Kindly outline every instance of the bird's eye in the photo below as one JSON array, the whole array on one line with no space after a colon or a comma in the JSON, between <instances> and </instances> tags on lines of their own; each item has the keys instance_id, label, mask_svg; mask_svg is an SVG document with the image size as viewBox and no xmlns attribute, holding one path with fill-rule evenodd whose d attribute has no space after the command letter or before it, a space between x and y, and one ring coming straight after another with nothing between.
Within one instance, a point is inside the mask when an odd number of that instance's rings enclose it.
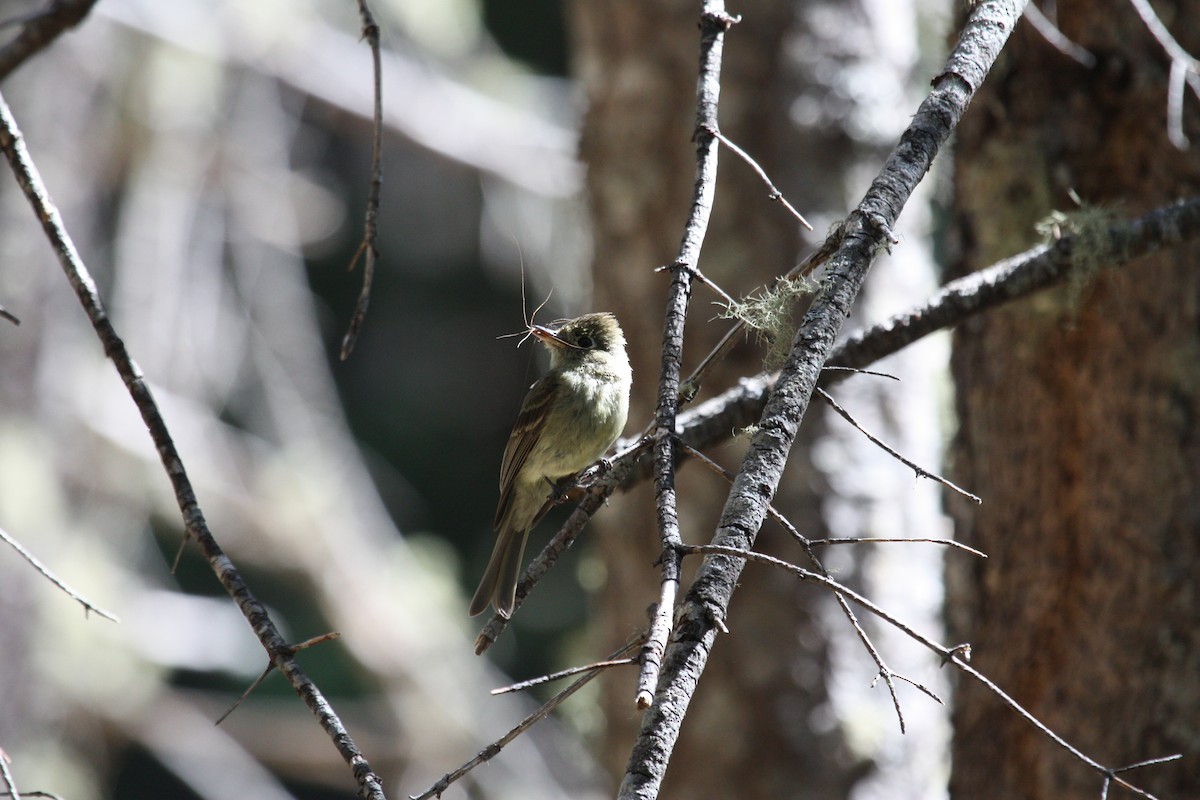
<instances>
[{"instance_id":1,"label":"bird's eye","mask_svg":"<svg viewBox=\"0 0 1200 800\"><path fill-rule=\"evenodd\" d=\"M595 346L593 338L586 334L579 336L576 343L580 348L589 349Z\"/></svg>"}]
</instances>

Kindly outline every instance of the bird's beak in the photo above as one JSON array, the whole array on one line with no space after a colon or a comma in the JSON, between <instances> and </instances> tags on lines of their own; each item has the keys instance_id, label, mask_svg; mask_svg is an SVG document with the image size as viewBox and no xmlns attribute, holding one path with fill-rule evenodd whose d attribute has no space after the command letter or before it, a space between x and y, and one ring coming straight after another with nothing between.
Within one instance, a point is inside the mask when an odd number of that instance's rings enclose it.
<instances>
[{"instance_id":1,"label":"bird's beak","mask_svg":"<svg viewBox=\"0 0 1200 800\"><path fill-rule=\"evenodd\" d=\"M539 325L533 325L530 329L531 334L540 342L544 344L559 348L568 348L573 346L570 343L561 338L555 330Z\"/></svg>"}]
</instances>

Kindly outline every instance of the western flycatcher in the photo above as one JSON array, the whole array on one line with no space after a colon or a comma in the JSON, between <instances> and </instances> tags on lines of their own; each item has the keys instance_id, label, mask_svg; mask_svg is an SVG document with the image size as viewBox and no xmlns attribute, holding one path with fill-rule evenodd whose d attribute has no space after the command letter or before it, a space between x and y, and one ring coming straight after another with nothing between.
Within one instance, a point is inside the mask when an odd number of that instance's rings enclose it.
<instances>
[{"instance_id":1,"label":"western flycatcher","mask_svg":"<svg viewBox=\"0 0 1200 800\"><path fill-rule=\"evenodd\" d=\"M550 352L550 371L531 386L525 397L505 450L500 471L500 498L494 522L498 537L491 558L468 610L473 617L483 611L490 602L501 616L508 617L513 610L525 545L530 530L540 521L552 503L548 498L556 481L581 471L601 457L621 433L626 422L632 377L623 332L613 314L601 311L547 326L532 325L530 331Z\"/></svg>"}]
</instances>

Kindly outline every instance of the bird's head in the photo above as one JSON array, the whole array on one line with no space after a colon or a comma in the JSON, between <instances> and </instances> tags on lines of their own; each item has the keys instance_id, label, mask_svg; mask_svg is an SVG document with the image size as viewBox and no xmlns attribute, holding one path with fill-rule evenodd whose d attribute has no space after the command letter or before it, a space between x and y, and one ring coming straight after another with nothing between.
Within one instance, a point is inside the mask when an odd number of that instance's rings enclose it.
<instances>
[{"instance_id":1,"label":"bird's head","mask_svg":"<svg viewBox=\"0 0 1200 800\"><path fill-rule=\"evenodd\" d=\"M530 332L549 350L552 369L577 363L596 362L601 363L615 359L627 362L624 335L614 315L607 312L598 312L556 322L547 326L531 325Z\"/></svg>"}]
</instances>

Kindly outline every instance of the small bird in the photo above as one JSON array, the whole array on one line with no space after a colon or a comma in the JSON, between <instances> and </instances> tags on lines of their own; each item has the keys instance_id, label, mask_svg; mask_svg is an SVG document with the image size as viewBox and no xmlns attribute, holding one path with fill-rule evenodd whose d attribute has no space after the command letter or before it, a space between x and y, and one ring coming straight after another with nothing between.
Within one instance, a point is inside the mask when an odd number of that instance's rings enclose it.
<instances>
[{"instance_id":1,"label":"small bird","mask_svg":"<svg viewBox=\"0 0 1200 800\"><path fill-rule=\"evenodd\" d=\"M472 616L480 614L490 602L505 619L512 613L527 537L549 508L556 481L579 472L600 458L620 435L626 422L632 376L623 333L614 315L601 311L546 326L531 325L528 331L550 351L550 369L527 392L506 446L500 472L500 498L494 521L497 539L491 558L468 610Z\"/></svg>"}]
</instances>

